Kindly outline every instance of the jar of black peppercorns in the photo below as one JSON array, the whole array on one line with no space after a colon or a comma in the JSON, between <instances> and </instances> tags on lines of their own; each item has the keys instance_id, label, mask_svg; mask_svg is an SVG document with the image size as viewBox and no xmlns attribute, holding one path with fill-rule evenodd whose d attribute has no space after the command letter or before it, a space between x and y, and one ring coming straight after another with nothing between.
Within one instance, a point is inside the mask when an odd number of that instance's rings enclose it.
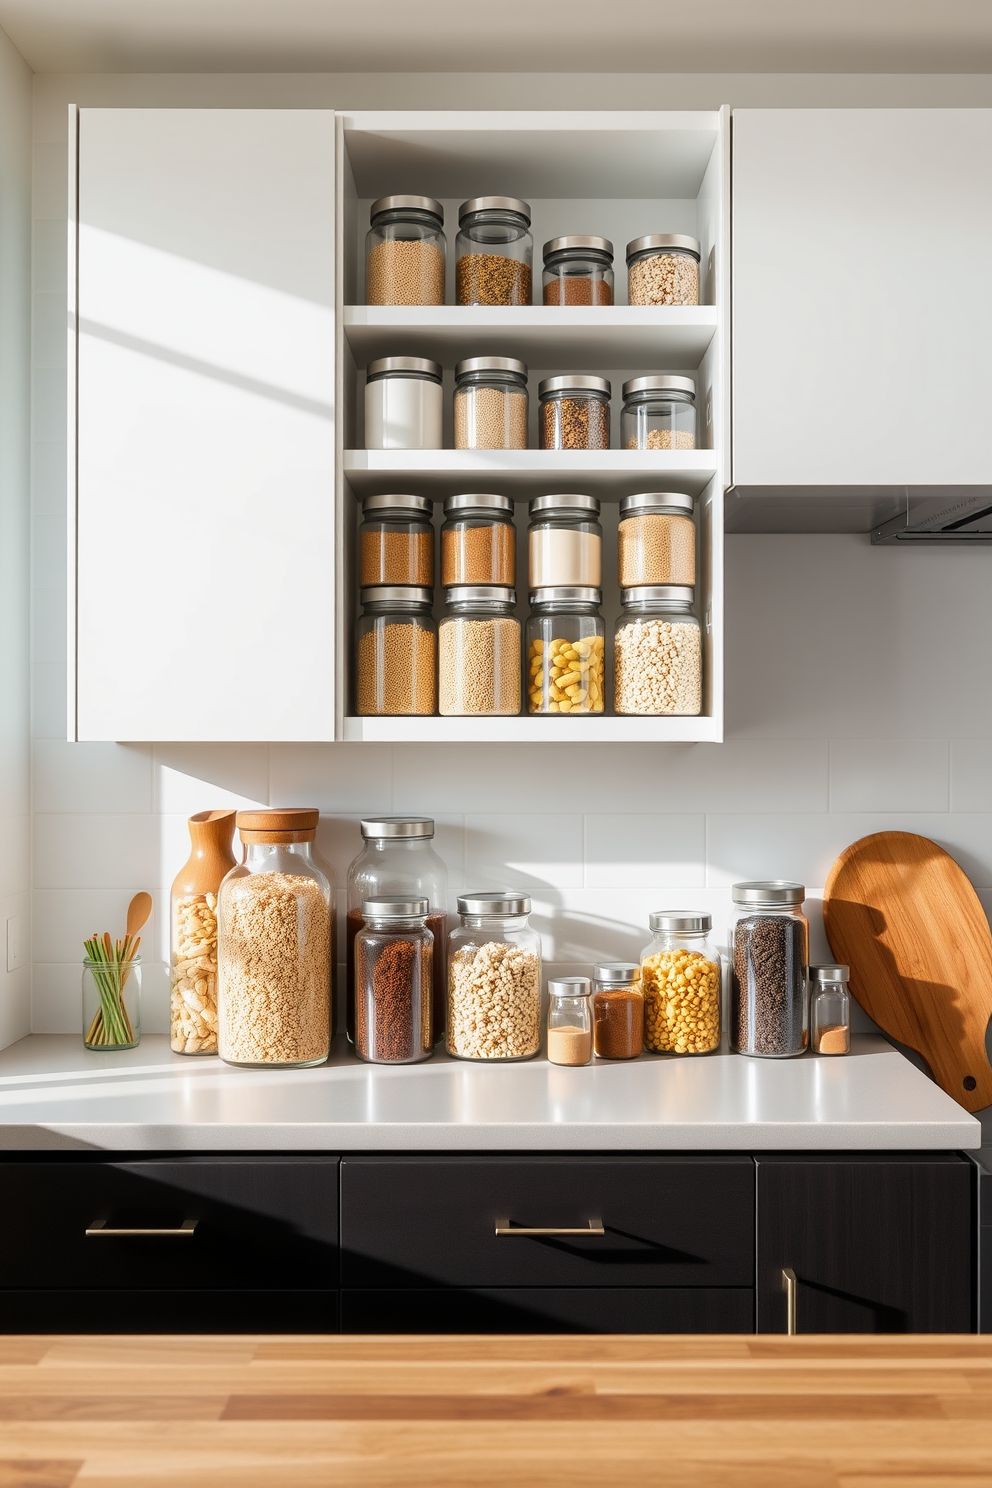
<instances>
[{"instance_id":1,"label":"jar of black peppercorns","mask_svg":"<svg viewBox=\"0 0 992 1488\"><path fill-rule=\"evenodd\" d=\"M426 898L394 899L363 900L362 909L365 925L355 938L356 1053L367 1062L395 1064L418 1062L430 1057L433 1048L432 1005L433 934L425 925L430 903Z\"/></svg>"},{"instance_id":2,"label":"jar of black peppercorns","mask_svg":"<svg viewBox=\"0 0 992 1488\"><path fill-rule=\"evenodd\" d=\"M802 884L785 881L757 881L733 885L734 918L730 935L732 970L730 1017L730 1046L735 1053L768 1057L791 1057L805 1051L808 1038L808 923L801 909L806 892Z\"/></svg>"}]
</instances>

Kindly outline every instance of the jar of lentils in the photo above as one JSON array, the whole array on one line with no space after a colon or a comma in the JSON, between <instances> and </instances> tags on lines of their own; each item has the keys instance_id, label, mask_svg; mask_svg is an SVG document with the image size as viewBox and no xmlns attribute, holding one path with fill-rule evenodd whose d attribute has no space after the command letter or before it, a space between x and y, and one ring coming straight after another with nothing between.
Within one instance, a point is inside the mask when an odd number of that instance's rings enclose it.
<instances>
[{"instance_id":1,"label":"jar of lentils","mask_svg":"<svg viewBox=\"0 0 992 1488\"><path fill-rule=\"evenodd\" d=\"M382 306L422 305L443 306L445 297L445 238L443 228L443 207L433 198L411 195L393 195L376 200L370 210L371 226L366 239L367 304Z\"/></svg>"},{"instance_id":2,"label":"jar of lentils","mask_svg":"<svg viewBox=\"0 0 992 1488\"><path fill-rule=\"evenodd\" d=\"M439 713L443 716L516 716L520 710L520 664L521 626L514 613L515 595L512 589L499 586L457 586L445 591L446 613L439 627Z\"/></svg>"},{"instance_id":3,"label":"jar of lentils","mask_svg":"<svg viewBox=\"0 0 992 1488\"><path fill-rule=\"evenodd\" d=\"M459 231L456 243L456 301L458 305L505 306L530 305L532 298L533 240L530 231L531 217L529 204L519 199L493 196L475 198L463 203L459 210Z\"/></svg>"},{"instance_id":4,"label":"jar of lentils","mask_svg":"<svg viewBox=\"0 0 992 1488\"><path fill-rule=\"evenodd\" d=\"M653 937L641 957L641 980L645 1009L645 1047L657 1053L706 1054L718 1048L721 1035L721 969L719 955L712 940L712 916L685 911L652 912L648 921Z\"/></svg>"},{"instance_id":5,"label":"jar of lentils","mask_svg":"<svg viewBox=\"0 0 992 1488\"><path fill-rule=\"evenodd\" d=\"M531 714L582 716L603 713L605 705L605 632L600 610L602 598L599 588L577 587L536 589L530 594L531 612L526 631L528 710Z\"/></svg>"},{"instance_id":6,"label":"jar of lentils","mask_svg":"<svg viewBox=\"0 0 992 1488\"><path fill-rule=\"evenodd\" d=\"M433 715L436 708L436 631L432 613L432 590L420 587L377 586L360 591L363 611L356 628L356 713L361 716Z\"/></svg>"},{"instance_id":7,"label":"jar of lentils","mask_svg":"<svg viewBox=\"0 0 992 1488\"><path fill-rule=\"evenodd\" d=\"M599 520L600 506L598 498L583 494L552 494L533 498L529 504L528 553L529 587L534 590L552 587L578 587L600 589L602 582L602 527Z\"/></svg>"},{"instance_id":8,"label":"jar of lentils","mask_svg":"<svg viewBox=\"0 0 992 1488\"><path fill-rule=\"evenodd\" d=\"M515 580L515 530L513 518L513 503L509 497L498 494L461 494L445 498L444 505L445 520L441 530L441 585L446 588L459 585L495 585L513 588Z\"/></svg>"},{"instance_id":9,"label":"jar of lentils","mask_svg":"<svg viewBox=\"0 0 992 1488\"><path fill-rule=\"evenodd\" d=\"M680 586L647 586L621 591L622 611L616 625L614 640L614 703L616 714L643 716L698 716L702 706L702 664L700 623L692 612L693 589Z\"/></svg>"},{"instance_id":10,"label":"jar of lentils","mask_svg":"<svg viewBox=\"0 0 992 1488\"><path fill-rule=\"evenodd\" d=\"M566 236L549 240L543 247L543 304L548 305L575 306L614 305L613 244L605 238L593 236Z\"/></svg>"},{"instance_id":11,"label":"jar of lentils","mask_svg":"<svg viewBox=\"0 0 992 1488\"><path fill-rule=\"evenodd\" d=\"M426 898L378 898L362 901L363 926L355 938L356 1016L355 1052L366 1062L385 1064L407 1064L428 1059L433 1051L432 1010L433 934L426 924L429 902Z\"/></svg>"},{"instance_id":12,"label":"jar of lentils","mask_svg":"<svg viewBox=\"0 0 992 1488\"><path fill-rule=\"evenodd\" d=\"M539 1052L541 1028L541 952L539 935L530 926L531 898L511 892L481 893L460 896L456 902L461 923L448 936L448 1004L446 1045L449 1054L467 1060L502 1061L529 1059Z\"/></svg>"},{"instance_id":13,"label":"jar of lentils","mask_svg":"<svg viewBox=\"0 0 992 1488\"><path fill-rule=\"evenodd\" d=\"M528 413L527 364L515 359L497 356L484 356L462 360L455 367L454 420L454 445L456 449L525 449L527 445Z\"/></svg>"},{"instance_id":14,"label":"jar of lentils","mask_svg":"<svg viewBox=\"0 0 992 1488\"><path fill-rule=\"evenodd\" d=\"M371 495L362 501L363 520L359 530L359 583L362 588L384 585L431 587L433 583L434 559L434 536L431 518L433 504L429 498L413 495Z\"/></svg>"},{"instance_id":15,"label":"jar of lentils","mask_svg":"<svg viewBox=\"0 0 992 1488\"><path fill-rule=\"evenodd\" d=\"M576 449L581 450L610 449L610 408L611 386L607 379L589 374L557 376L545 379L538 385L540 448L546 450Z\"/></svg>"},{"instance_id":16,"label":"jar of lentils","mask_svg":"<svg viewBox=\"0 0 992 1488\"><path fill-rule=\"evenodd\" d=\"M631 450L690 450L696 448L696 428L695 385L691 378L669 374L652 374L632 379L623 384L624 403L621 416L622 447Z\"/></svg>"},{"instance_id":17,"label":"jar of lentils","mask_svg":"<svg viewBox=\"0 0 992 1488\"><path fill-rule=\"evenodd\" d=\"M625 497L621 500L618 533L618 581L622 589L650 585L694 586L696 581L696 540L692 497L683 493L643 493Z\"/></svg>"},{"instance_id":18,"label":"jar of lentils","mask_svg":"<svg viewBox=\"0 0 992 1488\"><path fill-rule=\"evenodd\" d=\"M682 234L655 234L636 239L627 244L626 257L628 269L628 302L634 306L666 305L694 306L699 304L699 279L700 245L696 239Z\"/></svg>"}]
</instances>

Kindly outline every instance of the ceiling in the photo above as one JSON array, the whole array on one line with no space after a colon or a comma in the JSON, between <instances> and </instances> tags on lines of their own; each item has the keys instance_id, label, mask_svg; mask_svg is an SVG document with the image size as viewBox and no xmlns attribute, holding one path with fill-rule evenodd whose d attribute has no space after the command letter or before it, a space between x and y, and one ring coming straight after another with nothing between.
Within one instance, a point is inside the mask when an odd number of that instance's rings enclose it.
<instances>
[{"instance_id":1,"label":"ceiling","mask_svg":"<svg viewBox=\"0 0 992 1488\"><path fill-rule=\"evenodd\" d=\"M627 0L621 8L602 0L247 0L0 0L0 24L36 72L477 72L992 73L992 0L735 0Z\"/></svg>"}]
</instances>

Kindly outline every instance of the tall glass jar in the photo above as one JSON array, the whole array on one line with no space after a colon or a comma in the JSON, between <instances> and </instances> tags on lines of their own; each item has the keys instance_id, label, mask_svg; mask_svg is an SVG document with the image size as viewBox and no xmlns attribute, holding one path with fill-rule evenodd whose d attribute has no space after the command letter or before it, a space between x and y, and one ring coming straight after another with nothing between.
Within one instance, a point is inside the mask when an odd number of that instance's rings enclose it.
<instances>
[{"instance_id":1,"label":"tall glass jar","mask_svg":"<svg viewBox=\"0 0 992 1488\"><path fill-rule=\"evenodd\" d=\"M635 1058L642 1053L644 1030L644 997L640 982L640 963L617 962L600 964L593 968L592 1002L594 1048L597 1057L613 1059Z\"/></svg>"},{"instance_id":2,"label":"tall glass jar","mask_svg":"<svg viewBox=\"0 0 992 1488\"><path fill-rule=\"evenodd\" d=\"M533 240L530 231L531 217L529 204L519 199L493 196L467 200L459 209L459 231L456 242L456 301L458 305L511 306L530 305L532 297Z\"/></svg>"},{"instance_id":3,"label":"tall glass jar","mask_svg":"<svg viewBox=\"0 0 992 1488\"><path fill-rule=\"evenodd\" d=\"M496 494L462 494L445 498L444 505L445 520L441 529L441 584L443 588L460 585L495 585L513 588L515 581L515 535L513 502L508 496Z\"/></svg>"},{"instance_id":4,"label":"tall glass jar","mask_svg":"<svg viewBox=\"0 0 992 1488\"><path fill-rule=\"evenodd\" d=\"M543 245L543 301L544 305L577 306L614 305L613 243L603 237L574 235L552 239Z\"/></svg>"},{"instance_id":5,"label":"tall glass jar","mask_svg":"<svg viewBox=\"0 0 992 1488\"><path fill-rule=\"evenodd\" d=\"M232 810L215 810L194 814L188 821L192 855L176 877L171 887L171 962L170 1041L173 1052L192 1055L216 1055L218 1046L217 981L217 898L221 882L237 862L232 849L236 813Z\"/></svg>"},{"instance_id":6,"label":"tall glass jar","mask_svg":"<svg viewBox=\"0 0 992 1488\"><path fill-rule=\"evenodd\" d=\"M610 449L610 408L611 386L607 379L589 374L570 374L543 379L539 385L539 422L540 448L547 450L577 449L582 450Z\"/></svg>"},{"instance_id":7,"label":"tall glass jar","mask_svg":"<svg viewBox=\"0 0 992 1488\"><path fill-rule=\"evenodd\" d=\"M578 716L603 713L605 705L605 628L600 614L601 590L589 587L561 587L530 591L531 613L526 630L528 712L534 714Z\"/></svg>"},{"instance_id":8,"label":"tall glass jar","mask_svg":"<svg viewBox=\"0 0 992 1488\"><path fill-rule=\"evenodd\" d=\"M622 611L616 625L614 640L614 705L616 714L646 716L697 716L702 708L702 660L700 623L692 612L693 589L679 586L648 586L621 591Z\"/></svg>"},{"instance_id":9,"label":"tall glass jar","mask_svg":"<svg viewBox=\"0 0 992 1488\"><path fill-rule=\"evenodd\" d=\"M578 976L548 980L549 1000L547 1046L549 1063L567 1066L583 1066L591 1061L593 1050L592 1021L589 1002L591 987L589 978Z\"/></svg>"},{"instance_id":10,"label":"tall glass jar","mask_svg":"<svg viewBox=\"0 0 992 1488\"><path fill-rule=\"evenodd\" d=\"M653 912L648 919L653 938L641 955L641 979L645 1009L645 1046L652 1051L683 1054L708 1054L719 1047L721 1035L721 968L719 956L711 937L712 916L685 911Z\"/></svg>"},{"instance_id":11,"label":"tall glass jar","mask_svg":"<svg viewBox=\"0 0 992 1488\"><path fill-rule=\"evenodd\" d=\"M412 356L392 356L377 359L368 365L366 373L365 402L365 448L372 450L398 449L402 450L439 449L442 445L443 402L441 365L429 359Z\"/></svg>"},{"instance_id":12,"label":"tall glass jar","mask_svg":"<svg viewBox=\"0 0 992 1488\"><path fill-rule=\"evenodd\" d=\"M433 716L436 706L436 629L432 614L432 590L424 588L391 586L380 586L361 590L362 613L356 627L356 713L361 716Z\"/></svg>"},{"instance_id":13,"label":"tall glass jar","mask_svg":"<svg viewBox=\"0 0 992 1488\"><path fill-rule=\"evenodd\" d=\"M515 595L513 589L497 586L457 586L445 591L446 612L438 631L439 674L438 709L440 716L516 716L520 711L521 696L520 677L521 626L514 613Z\"/></svg>"},{"instance_id":14,"label":"tall glass jar","mask_svg":"<svg viewBox=\"0 0 992 1488\"><path fill-rule=\"evenodd\" d=\"M658 374L632 378L622 385L624 403L621 415L621 444L625 450L690 450L696 448L696 429L695 386L691 378L665 374Z\"/></svg>"},{"instance_id":15,"label":"tall glass jar","mask_svg":"<svg viewBox=\"0 0 992 1488\"><path fill-rule=\"evenodd\" d=\"M809 967L811 1045L814 1053L830 1057L850 1052L851 1032L851 1006L848 988L850 968L843 964L822 964Z\"/></svg>"},{"instance_id":16,"label":"tall glass jar","mask_svg":"<svg viewBox=\"0 0 992 1488\"><path fill-rule=\"evenodd\" d=\"M653 234L628 242L626 253L628 272L628 302L633 306L664 305L694 306L699 304L700 243L686 234Z\"/></svg>"},{"instance_id":17,"label":"tall glass jar","mask_svg":"<svg viewBox=\"0 0 992 1488\"><path fill-rule=\"evenodd\" d=\"M807 984L808 950L808 923L801 908L806 892L803 884L787 881L751 881L733 885L734 919L731 932L732 978L730 1008L730 1041L733 1052L766 1057L789 1057L803 1053L807 1045L808 1009Z\"/></svg>"},{"instance_id":18,"label":"tall glass jar","mask_svg":"<svg viewBox=\"0 0 992 1488\"><path fill-rule=\"evenodd\" d=\"M320 814L316 809L238 811L237 826L244 849L244 860L227 874L219 890L219 980L218 984L219 1052L224 1061L234 1065L300 1067L323 1063L328 1056L332 1031L332 881L314 860L312 847Z\"/></svg>"},{"instance_id":19,"label":"tall glass jar","mask_svg":"<svg viewBox=\"0 0 992 1488\"><path fill-rule=\"evenodd\" d=\"M384 585L432 587L434 572L434 535L432 523L433 502L429 498L409 494L367 496L362 501L363 520L359 530L359 583L362 588Z\"/></svg>"},{"instance_id":20,"label":"tall glass jar","mask_svg":"<svg viewBox=\"0 0 992 1488\"><path fill-rule=\"evenodd\" d=\"M413 195L393 195L376 200L370 210L371 226L366 238L367 305L408 305L441 306L445 298L445 238L443 228L443 206L432 198Z\"/></svg>"},{"instance_id":21,"label":"tall glass jar","mask_svg":"<svg viewBox=\"0 0 992 1488\"><path fill-rule=\"evenodd\" d=\"M433 936L425 922L429 904L426 898L394 899L376 898L362 902L364 925L355 938L355 963L357 1024L355 1046L358 1056L370 1063L407 1064L430 1058L434 1043L432 1024Z\"/></svg>"},{"instance_id":22,"label":"tall glass jar","mask_svg":"<svg viewBox=\"0 0 992 1488\"><path fill-rule=\"evenodd\" d=\"M556 494L533 497L529 503L530 523L528 530L528 579L531 590L565 587L602 588L602 528L599 520L600 504L596 497L580 494Z\"/></svg>"},{"instance_id":23,"label":"tall glass jar","mask_svg":"<svg viewBox=\"0 0 992 1488\"><path fill-rule=\"evenodd\" d=\"M533 1058L540 1048L541 952L539 935L530 926L531 898L508 891L503 893L482 892L458 897L459 925L450 933L448 943L448 1005L446 1047L450 1055L469 1060L506 1061Z\"/></svg>"},{"instance_id":24,"label":"tall glass jar","mask_svg":"<svg viewBox=\"0 0 992 1488\"><path fill-rule=\"evenodd\" d=\"M455 366L454 419L454 448L459 449L523 449L527 447L528 414L527 365L516 359L499 356L482 356L462 360Z\"/></svg>"},{"instance_id":25,"label":"tall glass jar","mask_svg":"<svg viewBox=\"0 0 992 1488\"><path fill-rule=\"evenodd\" d=\"M693 517L693 497L684 493L639 493L621 499L618 532L618 581L622 589L653 585L694 586L696 581L696 535Z\"/></svg>"}]
</instances>

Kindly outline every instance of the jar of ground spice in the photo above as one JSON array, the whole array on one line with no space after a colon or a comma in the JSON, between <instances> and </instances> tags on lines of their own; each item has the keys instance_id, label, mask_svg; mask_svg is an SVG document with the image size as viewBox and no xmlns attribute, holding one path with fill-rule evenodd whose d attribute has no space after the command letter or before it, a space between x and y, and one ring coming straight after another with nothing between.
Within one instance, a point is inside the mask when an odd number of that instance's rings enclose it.
<instances>
[{"instance_id":1,"label":"jar of ground spice","mask_svg":"<svg viewBox=\"0 0 992 1488\"><path fill-rule=\"evenodd\" d=\"M550 240L543 247L543 304L548 305L575 306L614 305L613 244L605 238L593 236L566 236Z\"/></svg>"},{"instance_id":2,"label":"jar of ground spice","mask_svg":"<svg viewBox=\"0 0 992 1488\"><path fill-rule=\"evenodd\" d=\"M593 968L592 1018L595 1055L600 1058L619 1059L635 1058L642 1053L644 1024L644 999L640 984L640 963L602 963Z\"/></svg>"},{"instance_id":3,"label":"jar of ground spice","mask_svg":"<svg viewBox=\"0 0 992 1488\"><path fill-rule=\"evenodd\" d=\"M528 400L526 363L499 355L463 359L455 366L454 419L454 445L456 449L522 449L527 448Z\"/></svg>"},{"instance_id":4,"label":"jar of ground spice","mask_svg":"<svg viewBox=\"0 0 992 1488\"><path fill-rule=\"evenodd\" d=\"M589 374L557 376L545 379L539 385L539 422L540 448L546 450L595 450L608 449L610 445L610 408L611 386L607 379Z\"/></svg>"},{"instance_id":5,"label":"jar of ground spice","mask_svg":"<svg viewBox=\"0 0 992 1488\"><path fill-rule=\"evenodd\" d=\"M682 234L653 234L636 239L627 244L626 257L628 272L628 302L636 306L663 305L694 306L699 304L699 279L700 245L696 239Z\"/></svg>"},{"instance_id":6,"label":"jar of ground spice","mask_svg":"<svg viewBox=\"0 0 992 1488\"><path fill-rule=\"evenodd\" d=\"M696 581L696 540L692 497L683 493L642 493L625 497L621 500L618 533L618 580L621 588L655 585L694 586Z\"/></svg>"},{"instance_id":7,"label":"jar of ground spice","mask_svg":"<svg viewBox=\"0 0 992 1488\"><path fill-rule=\"evenodd\" d=\"M653 374L628 380L623 386L623 407L621 415L621 444L624 449L654 451L687 450L696 449L696 429L695 384L691 378L666 374Z\"/></svg>"},{"instance_id":8,"label":"jar of ground spice","mask_svg":"<svg viewBox=\"0 0 992 1488\"><path fill-rule=\"evenodd\" d=\"M367 304L381 306L424 305L443 306L445 295L445 243L442 205L432 198L413 195L392 195L374 202L370 210L371 226L366 238Z\"/></svg>"},{"instance_id":9,"label":"jar of ground spice","mask_svg":"<svg viewBox=\"0 0 992 1488\"><path fill-rule=\"evenodd\" d=\"M433 504L429 498L413 495L375 495L364 498L362 504L363 519L359 531L359 583L362 588L385 585L432 587L434 572L434 535L431 517Z\"/></svg>"},{"instance_id":10,"label":"jar of ground spice","mask_svg":"<svg viewBox=\"0 0 992 1488\"><path fill-rule=\"evenodd\" d=\"M376 898L362 902L364 925L355 938L356 1018L355 1050L361 1059L374 1063L407 1064L428 1059L433 1051L432 1002L434 936L425 924L429 906L427 898L393 899Z\"/></svg>"},{"instance_id":11,"label":"jar of ground spice","mask_svg":"<svg viewBox=\"0 0 992 1488\"><path fill-rule=\"evenodd\" d=\"M843 964L822 964L809 967L811 1045L814 1053L829 1056L841 1055L850 1052L851 1026L851 1007L848 987L850 968Z\"/></svg>"},{"instance_id":12,"label":"jar of ground spice","mask_svg":"<svg viewBox=\"0 0 992 1488\"><path fill-rule=\"evenodd\" d=\"M496 494L461 494L445 498L444 505L445 520L441 530L441 585L445 588L457 585L498 585L512 588L515 581L515 532L513 516L513 503L509 497Z\"/></svg>"},{"instance_id":13,"label":"jar of ground spice","mask_svg":"<svg viewBox=\"0 0 992 1488\"><path fill-rule=\"evenodd\" d=\"M658 585L621 590L622 610L614 631L614 704L616 713L631 716L697 716L702 710L702 661L701 626L692 611L693 590L687 587Z\"/></svg>"},{"instance_id":14,"label":"jar of ground spice","mask_svg":"<svg viewBox=\"0 0 992 1488\"><path fill-rule=\"evenodd\" d=\"M806 893L802 884L786 881L752 881L733 885L734 920L731 932L732 976L730 1011L730 1042L733 1052L768 1057L789 1057L803 1053L807 1045L808 1000L807 996L808 924L801 907Z\"/></svg>"},{"instance_id":15,"label":"jar of ground spice","mask_svg":"<svg viewBox=\"0 0 992 1488\"><path fill-rule=\"evenodd\" d=\"M549 1003L547 1045L549 1063L566 1066L582 1066L591 1062L593 1051L592 1019L589 1002L591 983L587 977L576 976L548 980Z\"/></svg>"},{"instance_id":16,"label":"jar of ground spice","mask_svg":"<svg viewBox=\"0 0 992 1488\"><path fill-rule=\"evenodd\" d=\"M458 305L505 306L530 305L532 297L533 240L530 231L531 217L529 204L519 199L492 196L475 198L463 203L459 210L459 231L456 242L456 301Z\"/></svg>"},{"instance_id":17,"label":"jar of ground spice","mask_svg":"<svg viewBox=\"0 0 992 1488\"><path fill-rule=\"evenodd\" d=\"M713 1052L719 1046L721 1034L721 969L719 957L711 938L712 916L686 911L653 912L648 919L653 938L641 956L641 980L645 1009L645 1047L659 1053L698 1054Z\"/></svg>"},{"instance_id":18,"label":"jar of ground spice","mask_svg":"<svg viewBox=\"0 0 992 1488\"><path fill-rule=\"evenodd\" d=\"M514 716L519 713L521 700L520 670L521 626L514 613L515 592L502 586L456 586L445 592L446 612L438 630L438 710L441 716Z\"/></svg>"},{"instance_id":19,"label":"jar of ground spice","mask_svg":"<svg viewBox=\"0 0 992 1488\"><path fill-rule=\"evenodd\" d=\"M356 625L356 712L362 716L387 715L433 715L436 707L436 629L432 614L432 590L418 587L378 586L361 590L362 614Z\"/></svg>"}]
</instances>

